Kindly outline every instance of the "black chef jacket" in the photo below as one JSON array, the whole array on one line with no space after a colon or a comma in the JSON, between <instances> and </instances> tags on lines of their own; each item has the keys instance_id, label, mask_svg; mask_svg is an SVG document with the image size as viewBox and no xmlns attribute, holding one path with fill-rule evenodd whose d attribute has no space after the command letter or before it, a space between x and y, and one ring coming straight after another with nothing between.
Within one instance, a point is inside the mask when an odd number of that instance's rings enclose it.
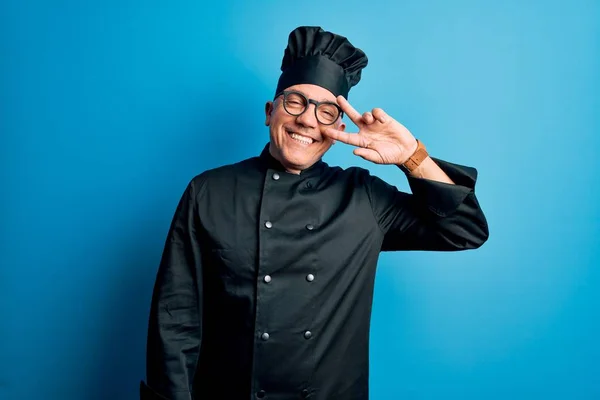
<instances>
[{"instance_id":1,"label":"black chef jacket","mask_svg":"<svg viewBox=\"0 0 600 400\"><path fill-rule=\"evenodd\" d=\"M477 171L473 168L433 159L457 185L453 185L408 176L412 194L404 193L358 166L345 169L330 166L322 160L298 175L289 173L270 155L267 144L260 156L203 172L191 180L177 207L167 238L153 293L147 345L147 380L140 383L141 399L213 399L236 400L265 399L368 400L369 346L370 321L376 266L380 251L415 250L453 251L477 248L488 239L487 223L474 192Z\"/></svg>"}]
</instances>

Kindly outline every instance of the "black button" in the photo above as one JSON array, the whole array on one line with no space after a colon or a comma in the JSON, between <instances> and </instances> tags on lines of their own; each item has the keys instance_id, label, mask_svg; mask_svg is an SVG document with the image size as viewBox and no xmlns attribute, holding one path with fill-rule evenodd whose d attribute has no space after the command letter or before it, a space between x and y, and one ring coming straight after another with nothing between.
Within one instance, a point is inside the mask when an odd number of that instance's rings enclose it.
<instances>
[{"instance_id":1,"label":"black button","mask_svg":"<svg viewBox=\"0 0 600 400\"><path fill-rule=\"evenodd\" d=\"M310 181L306 182L306 186L305 184L306 188L310 189L311 187L312 189L312 183Z\"/></svg>"},{"instance_id":2,"label":"black button","mask_svg":"<svg viewBox=\"0 0 600 400\"><path fill-rule=\"evenodd\" d=\"M267 393L263 390L261 390L257 392L256 395L257 398L264 398L266 394Z\"/></svg>"},{"instance_id":3,"label":"black button","mask_svg":"<svg viewBox=\"0 0 600 400\"><path fill-rule=\"evenodd\" d=\"M303 389L301 392L301 394L303 398L307 398L308 397L310 393L308 389Z\"/></svg>"}]
</instances>

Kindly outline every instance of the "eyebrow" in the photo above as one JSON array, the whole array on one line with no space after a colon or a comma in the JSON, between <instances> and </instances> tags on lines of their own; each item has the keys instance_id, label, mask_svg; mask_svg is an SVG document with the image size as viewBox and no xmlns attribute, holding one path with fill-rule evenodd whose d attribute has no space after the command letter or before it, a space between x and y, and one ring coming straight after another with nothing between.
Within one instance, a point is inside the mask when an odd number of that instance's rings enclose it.
<instances>
[{"instance_id":1,"label":"eyebrow","mask_svg":"<svg viewBox=\"0 0 600 400\"><path fill-rule=\"evenodd\" d=\"M332 100L325 98L319 98L321 99L317 99L317 101L322 102L326 102L333 103L337 104L336 99ZM305 97L310 98L312 97L310 96L309 96L305 93L303 91L297 90L292 90L303 94Z\"/></svg>"}]
</instances>

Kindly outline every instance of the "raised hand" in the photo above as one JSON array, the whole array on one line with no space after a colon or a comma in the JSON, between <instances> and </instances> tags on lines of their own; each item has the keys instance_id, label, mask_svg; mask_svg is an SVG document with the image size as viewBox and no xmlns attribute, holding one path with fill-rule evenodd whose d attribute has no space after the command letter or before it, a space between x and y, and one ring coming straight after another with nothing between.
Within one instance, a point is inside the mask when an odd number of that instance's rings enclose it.
<instances>
[{"instance_id":1,"label":"raised hand","mask_svg":"<svg viewBox=\"0 0 600 400\"><path fill-rule=\"evenodd\" d=\"M337 102L344 112L359 129L358 133L349 133L333 128L326 128L323 133L332 139L358 147L352 152L364 159L379 164L390 164L401 165L417 150L417 141L407 128L388 115L380 108L375 108L370 112L366 112L362 115L352 107L343 96L337 96Z\"/></svg>"}]
</instances>

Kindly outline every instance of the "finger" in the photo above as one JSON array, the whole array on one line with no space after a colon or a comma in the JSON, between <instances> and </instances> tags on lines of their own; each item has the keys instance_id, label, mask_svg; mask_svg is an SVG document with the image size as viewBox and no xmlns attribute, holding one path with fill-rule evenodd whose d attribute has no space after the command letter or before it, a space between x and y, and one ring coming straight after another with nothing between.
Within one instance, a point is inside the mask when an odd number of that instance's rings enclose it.
<instances>
[{"instance_id":1,"label":"finger","mask_svg":"<svg viewBox=\"0 0 600 400\"><path fill-rule=\"evenodd\" d=\"M356 155L359 156L364 159L375 163L381 163L382 161L380 154L376 151L372 149L362 148L357 148L352 152Z\"/></svg>"},{"instance_id":2,"label":"finger","mask_svg":"<svg viewBox=\"0 0 600 400\"><path fill-rule=\"evenodd\" d=\"M337 99L338 104L341 108L344 113L351 119L351 121L358 125L362 122L361 114L351 106L349 102L342 96L338 96Z\"/></svg>"},{"instance_id":3,"label":"finger","mask_svg":"<svg viewBox=\"0 0 600 400\"><path fill-rule=\"evenodd\" d=\"M363 138L357 134L350 134L343 131L332 128L327 128L322 132L327 136L332 139L348 144L359 147L365 147L366 145Z\"/></svg>"},{"instance_id":4,"label":"finger","mask_svg":"<svg viewBox=\"0 0 600 400\"><path fill-rule=\"evenodd\" d=\"M375 119L371 113L369 112L364 112L362 118L363 122L367 124L372 124L375 120Z\"/></svg>"},{"instance_id":5,"label":"finger","mask_svg":"<svg viewBox=\"0 0 600 400\"><path fill-rule=\"evenodd\" d=\"M384 111L383 109L379 108L375 108L374 110L373 108L372 114L374 118L375 119L381 123L384 123L388 121L389 117Z\"/></svg>"}]
</instances>

